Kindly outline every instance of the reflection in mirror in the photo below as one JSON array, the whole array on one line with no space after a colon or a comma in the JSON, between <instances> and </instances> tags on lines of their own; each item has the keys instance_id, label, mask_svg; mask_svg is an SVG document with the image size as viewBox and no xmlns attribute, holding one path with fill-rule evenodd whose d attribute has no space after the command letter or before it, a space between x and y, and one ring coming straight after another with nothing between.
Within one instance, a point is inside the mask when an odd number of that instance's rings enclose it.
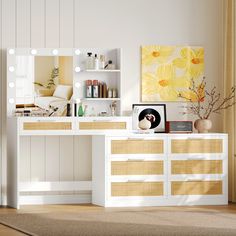
<instances>
[{"instance_id":1,"label":"reflection in mirror","mask_svg":"<svg viewBox=\"0 0 236 236\"><path fill-rule=\"evenodd\" d=\"M16 78L16 108L19 113L27 108L28 112L36 111L42 114L47 115L53 115L62 116L66 115L66 110L67 104L70 100L72 96L73 92L73 57L69 56L16 56L16 72L15 70Z\"/></svg>"}]
</instances>

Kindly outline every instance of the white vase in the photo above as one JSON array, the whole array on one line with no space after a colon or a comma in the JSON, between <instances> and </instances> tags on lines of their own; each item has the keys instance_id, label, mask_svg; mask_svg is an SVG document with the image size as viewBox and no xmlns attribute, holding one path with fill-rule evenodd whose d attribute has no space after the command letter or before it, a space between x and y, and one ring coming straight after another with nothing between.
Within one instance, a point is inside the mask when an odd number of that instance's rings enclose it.
<instances>
[{"instance_id":1,"label":"white vase","mask_svg":"<svg viewBox=\"0 0 236 236\"><path fill-rule=\"evenodd\" d=\"M212 121L208 119L199 119L194 122L194 126L198 131L198 133L208 133L208 132L212 127Z\"/></svg>"},{"instance_id":2,"label":"white vase","mask_svg":"<svg viewBox=\"0 0 236 236\"><path fill-rule=\"evenodd\" d=\"M138 125L140 129L144 130L148 130L151 126L151 122L150 121L145 118L147 117L144 117L144 119L140 121L139 121Z\"/></svg>"}]
</instances>

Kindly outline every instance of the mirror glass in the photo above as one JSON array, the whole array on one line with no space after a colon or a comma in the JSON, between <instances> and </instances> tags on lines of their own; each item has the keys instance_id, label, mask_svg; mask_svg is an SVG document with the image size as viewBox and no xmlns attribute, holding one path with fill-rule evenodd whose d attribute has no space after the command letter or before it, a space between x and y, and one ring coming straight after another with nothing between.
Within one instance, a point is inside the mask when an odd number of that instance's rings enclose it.
<instances>
[{"instance_id":1,"label":"mirror glass","mask_svg":"<svg viewBox=\"0 0 236 236\"><path fill-rule=\"evenodd\" d=\"M20 109L24 109L27 108L28 110L33 109L43 110L49 112L55 112L59 115L65 115L65 111L66 105L70 100L73 94L73 56L16 56L16 71L15 69L16 83L16 108L20 113Z\"/></svg>"}]
</instances>

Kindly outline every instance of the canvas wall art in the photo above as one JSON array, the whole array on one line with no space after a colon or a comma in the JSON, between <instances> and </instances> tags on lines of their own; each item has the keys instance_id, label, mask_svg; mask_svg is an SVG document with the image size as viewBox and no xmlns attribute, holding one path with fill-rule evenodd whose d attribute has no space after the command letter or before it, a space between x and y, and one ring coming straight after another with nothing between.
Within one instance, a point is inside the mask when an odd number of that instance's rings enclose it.
<instances>
[{"instance_id":1,"label":"canvas wall art","mask_svg":"<svg viewBox=\"0 0 236 236\"><path fill-rule=\"evenodd\" d=\"M196 94L189 90L191 83L195 83L196 86L201 84L204 74L204 47L182 46L162 46L154 45L152 46L143 46L141 49L141 62L142 102L173 101L179 101L184 100L180 97L184 97L190 100L195 101L199 100L199 96L204 98L204 88L199 89L200 94Z\"/></svg>"}]
</instances>

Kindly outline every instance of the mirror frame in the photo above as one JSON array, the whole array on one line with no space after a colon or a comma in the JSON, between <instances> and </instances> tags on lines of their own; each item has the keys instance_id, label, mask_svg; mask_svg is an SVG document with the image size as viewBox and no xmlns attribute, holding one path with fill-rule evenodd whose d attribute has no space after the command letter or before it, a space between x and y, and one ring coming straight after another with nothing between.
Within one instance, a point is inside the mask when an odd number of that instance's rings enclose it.
<instances>
[{"instance_id":1,"label":"mirror frame","mask_svg":"<svg viewBox=\"0 0 236 236\"><path fill-rule=\"evenodd\" d=\"M16 85L15 87L16 81L15 69L16 67L16 56L70 56L75 57L80 55L80 49L78 48L8 48L7 51L7 89L7 105L6 103L7 109L7 116L9 117L13 116L13 112L16 108L15 102L16 100ZM73 68L74 78L76 73L75 69L79 67L76 64L76 60L73 60ZM73 78L73 89L75 86L75 81Z\"/></svg>"}]
</instances>

